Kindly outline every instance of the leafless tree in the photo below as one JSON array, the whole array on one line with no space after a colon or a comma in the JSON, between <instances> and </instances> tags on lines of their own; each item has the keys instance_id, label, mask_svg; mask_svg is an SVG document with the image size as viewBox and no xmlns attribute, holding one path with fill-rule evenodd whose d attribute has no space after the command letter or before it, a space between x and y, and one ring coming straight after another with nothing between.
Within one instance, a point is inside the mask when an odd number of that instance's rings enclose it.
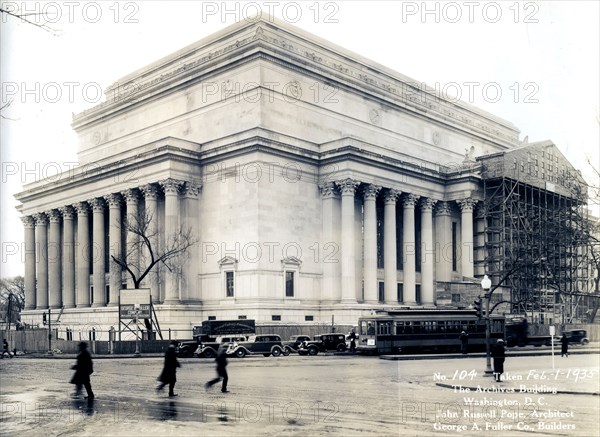
<instances>
[{"instance_id":1,"label":"leafless tree","mask_svg":"<svg viewBox=\"0 0 600 437\"><path fill-rule=\"evenodd\" d=\"M2 318L6 320L10 318L12 323L18 320L20 311L24 310L25 304L25 291L24 278L21 276L15 276L17 277L5 278L0 279L0 311L2 314Z\"/></svg>"},{"instance_id":2,"label":"leafless tree","mask_svg":"<svg viewBox=\"0 0 600 437\"><path fill-rule=\"evenodd\" d=\"M193 234L191 228L185 228L181 226L174 232L165 236L164 244L158 244L159 232L157 228L152 226L153 215L144 213L136 217L130 216L124 221L123 226L127 232L133 234L136 238L128 243L124 252L120 257L111 256L112 260L130 275L135 289L139 289L142 282L154 268L162 266L171 272L178 273L181 264L190 247L197 243L198 239Z\"/></svg>"},{"instance_id":3,"label":"leafless tree","mask_svg":"<svg viewBox=\"0 0 600 437\"><path fill-rule=\"evenodd\" d=\"M49 26L44 13L42 12L25 12L19 7L17 2L9 2L8 4L5 2L0 5L0 14L4 17L9 17L39 28L55 36L59 34L57 30Z\"/></svg>"}]
</instances>

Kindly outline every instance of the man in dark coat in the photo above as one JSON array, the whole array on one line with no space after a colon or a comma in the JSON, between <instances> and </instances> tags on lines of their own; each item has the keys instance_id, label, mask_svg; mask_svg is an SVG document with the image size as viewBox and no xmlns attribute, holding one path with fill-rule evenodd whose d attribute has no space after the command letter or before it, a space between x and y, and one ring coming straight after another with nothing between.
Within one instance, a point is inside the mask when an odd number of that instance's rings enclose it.
<instances>
[{"instance_id":1,"label":"man in dark coat","mask_svg":"<svg viewBox=\"0 0 600 437\"><path fill-rule=\"evenodd\" d=\"M160 385L157 387L157 391L161 391L165 385L169 384L169 396L172 397L177 396L174 392L174 388L176 381L176 369L181 366L177 359L176 354L175 348L177 343L174 341L172 341L169 346L165 354L164 365L163 369L158 379L160 381Z\"/></svg>"},{"instance_id":2,"label":"man in dark coat","mask_svg":"<svg viewBox=\"0 0 600 437\"><path fill-rule=\"evenodd\" d=\"M354 329L352 329L350 335L349 334L350 344L350 352L353 353L356 351L356 334Z\"/></svg>"},{"instance_id":3,"label":"man in dark coat","mask_svg":"<svg viewBox=\"0 0 600 437\"><path fill-rule=\"evenodd\" d=\"M491 352L493 359L494 372L493 373L497 382L501 382L501 376L504 372L505 351L504 342L502 339L498 339L496 344L492 348Z\"/></svg>"},{"instance_id":4,"label":"man in dark coat","mask_svg":"<svg viewBox=\"0 0 600 437\"><path fill-rule=\"evenodd\" d=\"M468 350L468 334L464 331L462 331L459 337L459 339L461 343L461 350L462 354L467 354Z\"/></svg>"},{"instance_id":5,"label":"man in dark coat","mask_svg":"<svg viewBox=\"0 0 600 437\"><path fill-rule=\"evenodd\" d=\"M221 345L218 352L215 360L217 364L217 369L218 377L206 383L205 388L207 389L222 380L223 381L221 390L224 394L228 392L227 387L228 379L228 375L226 370L227 362L227 353L226 355L227 346Z\"/></svg>"},{"instance_id":6,"label":"man in dark coat","mask_svg":"<svg viewBox=\"0 0 600 437\"><path fill-rule=\"evenodd\" d=\"M87 350L87 343L82 342L78 345L80 351L77 357L77 363L71 368L76 371L73 377L71 383L76 385L76 389L75 396L79 396L81 394L82 384L85 388L87 393L87 399L91 400L95 397L91 387L90 376L93 372L93 365L90 353Z\"/></svg>"},{"instance_id":7,"label":"man in dark coat","mask_svg":"<svg viewBox=\"0 0 600 437\"><path fill-rule=\"evenodd\" d=\"M5 354L8 355L9 358L13 358L12 357L9 350L9 345L6 339L4 339L3 342L3 351L1 356L3 360Z\"/></svg>"},{"instance_id":8,"label":"man in dark coat","mask_svg":"<svg viewBox=\"0 0 600 437\"><path fill-rule=\"evenodd\" d=\"M566 355L567 358L568 356L568 345L569 341L565 333L563 333L563 334L560 341L561 341L561 357Z\"/></svg>"}]
</instances>

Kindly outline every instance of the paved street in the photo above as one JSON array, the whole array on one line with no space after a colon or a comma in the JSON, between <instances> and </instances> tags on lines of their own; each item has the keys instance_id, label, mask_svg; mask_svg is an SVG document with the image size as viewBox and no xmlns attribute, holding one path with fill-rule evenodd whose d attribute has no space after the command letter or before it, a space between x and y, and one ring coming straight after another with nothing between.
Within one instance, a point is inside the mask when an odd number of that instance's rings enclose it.
<instances>
[{"instance_id":1,"label":"paved street","mask_svg":"<svg viewBox=\"0 0 600 437\"><path fill-rule=\"evenodd\" d=\"M164 393L158 395L153 391L162 366L161 358L138 358L96 359L92 382L97 399L88 406L87 401L69 399L74 386L69 384L73 359L18 358L1 362L0 400L1 404L0 433L6 435L282 435L421 435L463 434L479 435L485 432L501 435L598 435L597 425L599 397L588 394L561 394L598 392L599 355L572 355L568 358L556 357L554 374L550 357L507 357L506 374L512 380L497 384L480 374L486 364L483 358L401 361L386 361L376 357L334 356L300 357L293 356L276 358L252 357L229 360L230 393L222 394L216 386L206 393L202 384L215 376L214 361L206 359L183 359L178 374L177 397L171 399ZM477 387L485 390L496 387L517 392L476 392ZM519 386L524 385L529 392L521 394Z\"/></svg>"}]
</instances>

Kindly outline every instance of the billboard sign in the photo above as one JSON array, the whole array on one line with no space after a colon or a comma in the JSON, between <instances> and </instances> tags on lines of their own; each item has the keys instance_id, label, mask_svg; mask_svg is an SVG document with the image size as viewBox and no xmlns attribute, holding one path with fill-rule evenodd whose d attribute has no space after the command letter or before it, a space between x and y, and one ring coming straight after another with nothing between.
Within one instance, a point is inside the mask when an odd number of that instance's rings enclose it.
<instances>
[{"instance_id":1,"label":"billboard sign","mask_svg":"<svg viewBox=\"0 0 600 437\"><path fill-rule=\"evenodd\" d=\"M151 319L151 304L150 289L124 289L120 291L120 297L119 310L121 319L135 319L136 315L138 319Z\"/></svg>"}]
</instances>

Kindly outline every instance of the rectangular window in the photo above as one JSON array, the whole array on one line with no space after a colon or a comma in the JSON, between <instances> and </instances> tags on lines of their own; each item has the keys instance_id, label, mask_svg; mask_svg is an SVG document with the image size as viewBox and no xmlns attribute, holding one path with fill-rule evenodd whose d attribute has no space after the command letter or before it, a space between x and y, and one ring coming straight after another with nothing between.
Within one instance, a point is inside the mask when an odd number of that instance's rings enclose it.
<instances>
[{"instance_id":1,"label":"rectangular window","mask_svg":"<svg viewBox=\"0 0 600 437\"><path fill-rule=\"evenodd\" d=\"M453 271L457 271L457 224L456 222L452 222L452 234L451 236L452 240L451 245L452 243L452 269Z\"/></svg>"},{"instance_id":2,"label":"rectangular window","mask_svg":"<svg viewBox=\"0 0 600 437\"><path fill-rule=\"evenodd\" d=\"M421 286L420 284L416 284L415 289L416 301L417 303L421 303Z\"/></svg>"},{"instance_id":3,"label":"rectangular window","mask_svg":"<svg viewBox=\"0 0 600 437\"><path fill-rule=\"evenodd\" d=\"M226 273L225 271L226 279L226 296L229 297L233 297L234 295L234 272L232 271L227 271Z\"/></svg>"},{"instance_id":4,"label":"rectangular window","mask_svg":"<svg viewBox=\"0 0 600 437\"><path fill-rule=\"evenodd\" d=\"M306 315L305 317L305 321L313 321L313 316L311 315Z\"/></svg>"},{"instance_id":5,"label":"rectangular window","mask_svg":"<svg viewBox=\"0 0 600 437\"><path fill-rule=\"evenodd\" d=\"M247 316L245 315L239 315L238 318L240 320L246 320L247 318Z\"/></svg>"},{"instance_id":6,"label":"rectangular window","mask_svg":"<svg viewBox=\"0 0 600 437\"><path fill-rule=\"evenodd\" d=\"M402 283L398 283L397 286L397 299L399 303L402 303L403 301L403 285Z\"/></svg>"},{"instance_id":7,"label":"rectangular window","mask_svg":"<svg viewBox=\"0 0 600 437\"><path fill-rule=\"evenodd\" d=\"M216 316L208 316L208 320L216 320Z\"/></svg>"},{"instance_id":8,"label":"rectangular window","mask_svg":"<svg viewBox=\"0 0 600 437\"><path fill-rule=\"evenodd\" d=\"M272 321L281 321L281 315L272 315Z\"/></svg>"},{"instance_id":9,"label":"rectangular window","mask_svg":"<svg viewBox=\"0 0 600 437\"><path fill-rule=\"evenodd\" d=\"M378 301L381 302L381 303L385 301L384 284L384 282L378 282Z\"/></svg>"},{"instance_id":10,"label":"rectangular window","mask_svg":"<svg viewBox=\"0 0 600 437\"><path fill-rule=\"evenodd\" d=\"M452 303L459 303L461 299L461 297L460 293L452 293L451 298Z\"/></svg>"},{"instance_id":11,"label":"rectangular window","mask_svg":"<svg viewBox=\"0 0 600 437\"><path fill-rule=\"evenodd\" d=\"M294 272L290 271L286 271L285 274L285 292L286 297L294 297Z\"/></svg>"}]
</instances>

